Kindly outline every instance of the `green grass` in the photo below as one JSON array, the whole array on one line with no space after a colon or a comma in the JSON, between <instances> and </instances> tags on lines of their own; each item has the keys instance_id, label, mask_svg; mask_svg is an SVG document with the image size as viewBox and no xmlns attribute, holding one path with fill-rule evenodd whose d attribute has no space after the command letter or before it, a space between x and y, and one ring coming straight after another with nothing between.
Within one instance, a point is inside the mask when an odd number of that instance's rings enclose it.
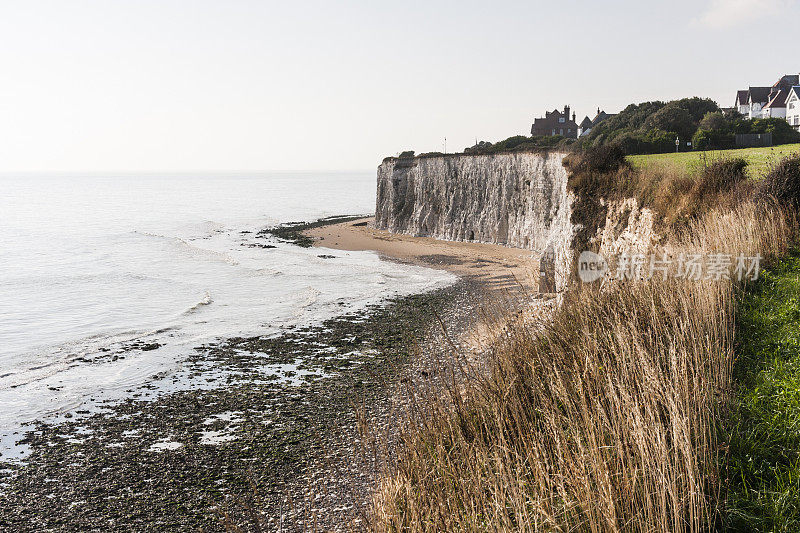
<instances>
[{"instance_id":1,"label":"green grass","mask_svg":"<svg viewBox=\"0 0 800 533\"><path fill-rule=\"evenodd\" d=\"M763 272L759 280L743 297L737 328L737 359L734 371L735 382L738 388L732 411L731 425L726 430L729 443L726 525L733 531L800 531L800 258L795 254L768 271Z\"/></svg>"},{"instance_id":2,"label":"green grass","mask_svg":"<svg viewBox=\"0 0 800 533\"><path fill-rule=\"evenodd\" d=\"M693 171L703 166L704 160L710 162L723 157L744 157L748 162L748 173L752 178L759 179L776 163L788 155L800 152L800 144L788 144L763 148L750 148L726 150L690 152L628 156L628 160L636 168L642 168L654 164L673 164L685 167Z\"/></svg>"}]
</instances>

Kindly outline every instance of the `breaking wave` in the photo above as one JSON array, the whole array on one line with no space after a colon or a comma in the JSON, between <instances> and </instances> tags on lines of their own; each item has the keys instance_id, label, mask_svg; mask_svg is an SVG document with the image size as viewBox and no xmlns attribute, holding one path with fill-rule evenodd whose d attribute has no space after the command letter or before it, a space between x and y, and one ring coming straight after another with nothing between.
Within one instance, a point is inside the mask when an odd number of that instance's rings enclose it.
<instances>
[{"instance_id":1,"label":"breaking wave","mask_svg":"<svg viewBox=\"0 0 800 533\"><path fill-rule=\"evenodd\" d=\"M195 312L203 307L212 304L213 300L209 291L205 291L203 298L194 305L188 309L182 314L189 315Z\"/></svg>"}]
</instances>

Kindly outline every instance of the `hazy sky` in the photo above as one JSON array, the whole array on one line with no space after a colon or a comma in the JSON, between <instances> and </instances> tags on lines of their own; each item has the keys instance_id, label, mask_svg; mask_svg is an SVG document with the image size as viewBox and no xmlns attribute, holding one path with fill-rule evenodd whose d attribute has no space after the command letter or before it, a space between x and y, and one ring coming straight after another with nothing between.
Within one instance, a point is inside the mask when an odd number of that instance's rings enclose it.
<instances>
[{"instance_id":1,"label":"hazy sky","mask_svg":"<svg viewBox=\"0 0 800 533\"><path fill-rule=\"evenodd\" d=\"M570 103L580 119L600 107L614 113L631 102L699 95L731 107L736 88L772 84L781 74L800 71L800 60L794 38L799 8L795 1L772 0L574 1L380 1L306 2L238 0L69 0L51 1L0 1L0 171L204 171L357 170L374 168L383 157L410 148L418 152L440 150L446 136L448 152L465 148L477 139L494 141L529 132L532 119L548 110Z\"/></svg>"}]
</instances>

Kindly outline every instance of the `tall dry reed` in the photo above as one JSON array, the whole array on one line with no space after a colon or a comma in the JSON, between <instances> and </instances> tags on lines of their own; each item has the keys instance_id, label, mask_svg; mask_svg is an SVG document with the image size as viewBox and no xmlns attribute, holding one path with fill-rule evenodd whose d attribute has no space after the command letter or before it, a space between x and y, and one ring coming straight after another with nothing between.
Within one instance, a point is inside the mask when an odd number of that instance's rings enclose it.
<instances>
[{"instance_id":1,"label":"tall dry reed","mask_svg":"<svg viewBox=\"0 0 800 533\"><path fill-rule=\"evenodd\" d=\"M658 279L619 284L602 291L583 287L568 294L545 329L521 321L510 324L491 348L490 371L465 385L453 385L444 393L419 403L404 425L397 460L377 490L370 524L376 531L541 531L696 531L712 528L719 516L720 491L718 425L729 392L732 366L736 283L732 281L687 281ZM671 252L759 254L767 258L783 255L790 245L794 225L780 208L747 202L736 207L713 209L686 225L681 234L672 236L666 243Z\"/></svg>"}]
</instances>

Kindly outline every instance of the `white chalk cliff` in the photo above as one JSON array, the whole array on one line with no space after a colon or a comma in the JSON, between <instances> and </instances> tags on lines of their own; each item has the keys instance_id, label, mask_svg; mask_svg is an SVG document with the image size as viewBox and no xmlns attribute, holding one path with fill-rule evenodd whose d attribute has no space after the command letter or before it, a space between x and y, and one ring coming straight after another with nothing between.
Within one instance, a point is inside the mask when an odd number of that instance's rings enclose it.
<instances>
[{"instance_id":1,"label":"white chalk cliff","mask_svg":"<svg viewBox=\"0 0 800 533\"><path fill-rule=\"evenodd\" d=\"M533 263L540 265L540 289L544 292L562 291L569 280L573 260L582 250L572 250L575 227L571 222L573 198L567 187L568 171L563 165L564 152L480 155L449 155L415 158L387 158L378 168L375 226L393 232L449 240L494 243L531 250ZM611 262L621 253L645 253L658 241L652 211L640 207L634 197L608 201L597 198L606 208L605 224L597 229L590 243Z\"/></svg>"},{"instance_id":2,"label":"white chalk cliff","mask_svg":"<svg viewBox=\"0 0 800 533\"><path fill-rule=\"evenodd\" d=\"M556 288L561 289L566 281L571 254L570 248L573 232L570 216L571 198L567 191L567 172L561 163L566 154L559 152L481 155L450 155L416 158L389 158L378 167L376 227L393 232L451 240L502 244L531 250L536 261L546 254L555 264Z\"/></svg>"}]
</instances>

